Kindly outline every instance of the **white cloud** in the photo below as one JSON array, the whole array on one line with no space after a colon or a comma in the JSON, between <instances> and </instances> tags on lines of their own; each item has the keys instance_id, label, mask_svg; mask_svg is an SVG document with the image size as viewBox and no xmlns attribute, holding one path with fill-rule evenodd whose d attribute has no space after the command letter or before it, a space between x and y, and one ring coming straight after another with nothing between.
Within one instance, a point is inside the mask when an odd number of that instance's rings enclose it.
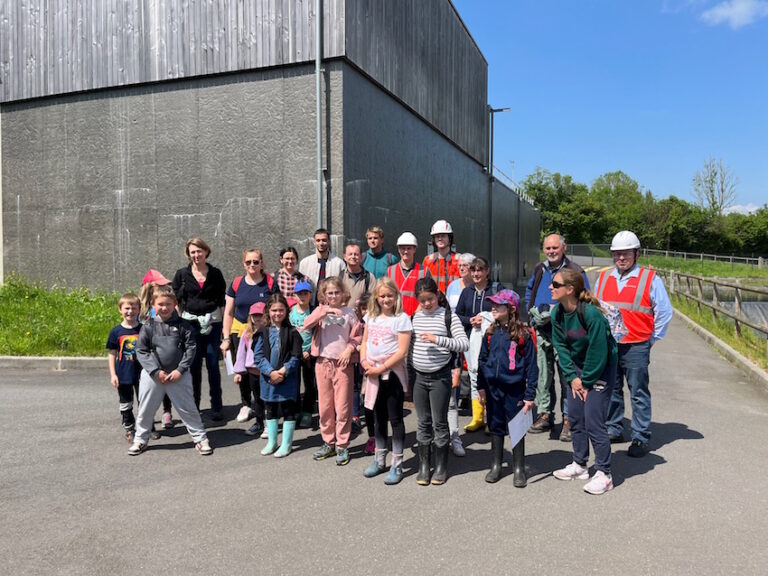
<instances>
[{"instance_id":1,"label":"white cloud","mask_svg":"<svg viewBox=\"0 0 768 576\"><path fill-rule=\"evenodd\" d=\"M727 214L730 213L738 213L747 215L755 212L761 207L752 203L744 205L734 205L727 208L723 211Z\"/></svg>"},{"instance_id":2,"label":"white cloud","mask_svg":"<svg viewBox=\"0 0 768 576\"><path fill-rule=\"evenodd\" d=\"M701 13L701 19L707 24L713 26L721 24L726 24L735 30L768 16L768 0L726 0Z\"/></svg>"}]
</instances>

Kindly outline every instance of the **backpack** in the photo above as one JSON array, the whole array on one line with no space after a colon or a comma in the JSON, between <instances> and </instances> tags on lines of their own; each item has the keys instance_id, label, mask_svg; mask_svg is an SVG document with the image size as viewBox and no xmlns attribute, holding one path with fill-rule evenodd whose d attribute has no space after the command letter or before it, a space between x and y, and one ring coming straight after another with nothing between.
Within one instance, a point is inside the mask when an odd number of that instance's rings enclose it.
<instances>
[{"instance_id":1,"label":"backpack","mask_svg":"<svg viewBox=\"0 0 768 576\"><path fill-rule=\"evenodd\" d=\"M585 315L585 303L582 301L578 301L576 309L577 315L579 322L584 330L587 331L587 325ZM555 314L555 320L559 323L557 324L562 324L564 317L563 305L558 305Z\"/></svg>"},{"instance_id":2,"label":"backpack","mask_svg":"<svg viewBox=\"0 0 768 576\"><path fill-rule=\"evenodd\" d=\"M238 289L244 277L241 275L234 278L232 285L233 291L236 296L236 294ZM270 292L273 292L273 288L275 281L273 276L265 275Z\"/></svg>"}]
</instances>

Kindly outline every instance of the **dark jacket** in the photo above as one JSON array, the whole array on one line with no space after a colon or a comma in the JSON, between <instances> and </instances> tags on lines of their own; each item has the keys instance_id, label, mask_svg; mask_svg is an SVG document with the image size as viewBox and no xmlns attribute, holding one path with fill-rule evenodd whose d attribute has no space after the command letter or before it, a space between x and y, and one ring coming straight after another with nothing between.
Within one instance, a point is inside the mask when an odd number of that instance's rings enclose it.
<instances>
[{"instance_id":1,"label":"dark jacket","mask_svg":"<svg viewBox=\"0 0 768 576\"><path fill-rule=\"evenodd\" d=\"M190 263L187 267L181 268L175 274L172 282L172 286L175 293L181 310L196 315L205 315L225 305L225 294L227 287L224 277L219 269L209 264L207 276L202 289L192 273Z\"/></svg>"},{"instance_id":2,"label":"dark jacket","mask_svg":"<svg viewBox=\"0 0 768 576\"><path fill-rule=\"evenodd\" d=\"M189 369L195 356L196 347L194 332L190 323L183 319L174 311L171 317L166 323L154 317L150 317L143 325L138 338L137 347L137 357L142 367L150 376L154 376L158 371L163 370L167 372L177 370L182 374Z\"/></svg>"},{"instance_id":3,"label":"dark jacket","mask_svg":"<svg viewBox=\"0 0 768 576\"><path fill-rule=\"evenodd\" d=\"M491 296L504 288L499 282L492 282L489 280L484 291L478 292L474 284L466 287L461 293L455 311L461 321L468 337L472 328L469 320L474 316L483 311L490 312L492 302L485 300L486 296Z\"/></svg>"},{"instance_id":4,"label":"dark jacket","mask_svg":"<svg viewBox=\"0 0 768 576\"><path fill-rule=\"evenodd\" d=\"M534 401L538 379L538 368L536 358L536 348L532 338L528 334L524 339L523 343L518 342L515 355L515 367L513 371L509 369L510 362L509 353L511 341L509 333L506 329L496 327L492 335L484 335L479 356L477 385L478 389L501 388L507 393L521 395L525 400Z\"/></svg>"}]
</instances>

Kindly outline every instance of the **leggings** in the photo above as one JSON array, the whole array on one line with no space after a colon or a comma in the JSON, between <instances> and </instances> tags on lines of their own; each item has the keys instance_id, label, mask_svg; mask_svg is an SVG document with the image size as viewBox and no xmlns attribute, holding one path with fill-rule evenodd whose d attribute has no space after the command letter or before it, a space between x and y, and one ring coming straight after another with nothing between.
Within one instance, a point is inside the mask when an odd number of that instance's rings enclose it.
<instances>
[{"instance_id":1,"label":"leggings","mask_svg":"<svg viewBox=\"0 0 768 576\"><path fill-rule=\"evenodd\" d=\"M390 372L389 378L385 381L379 376L379 387L374 408L375 416L375 441L377 450L384 450L387 446L387 422L392 426L392 454L403 454L405 435L405 428L403 420L403 412L404 392L401 382L394 373Z\"/></svg>"},{"instance_id":2,"label":"leggings","mask_svg":"<svg viewBox=\"0 0 768 576\"><path fill-rule=\"evenodd\" d=\"M296 417L296 404L295 400L286 400L277 402L264 401L266 420L277 420L282 414L284 421L295 421Z\"/></svg>"},{"instance_id":3,"label":"leggings","mask_svg":"<svg viewBox=\"0 0 768 576\"><path fill-rule=\"evenodd\" d=\"M312 414L316 413L317 391L317 386L315 378L315 364L316 360L312 357L307 358L301 357L301 375L304 387L304 394L301 398L300 387L297 392L297 411L299 406L298 400L301 399L301 411L305 413Z\"/></svg>"}]
</instances>

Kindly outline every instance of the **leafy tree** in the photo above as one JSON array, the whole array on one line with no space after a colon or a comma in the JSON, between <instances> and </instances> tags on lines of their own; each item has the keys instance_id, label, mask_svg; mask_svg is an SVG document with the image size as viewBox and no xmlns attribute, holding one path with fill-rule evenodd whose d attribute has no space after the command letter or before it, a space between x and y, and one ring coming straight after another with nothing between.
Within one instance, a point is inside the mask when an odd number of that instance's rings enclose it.
<instances>
[{"instance_id":1,"label":"leafy tree","mask_svg":"<svg viewBox=\"0 0 768 576\"><path fill-rule=\"evenodd\" d=\"M639 232L643 222L643 215L646 208L646 200L639 184L621 170L604 174L599 177L593 182L590 193L595 200L606 208L606 227L610 234L623 230L630 230Z\"/></svg>"}]
</instances>

